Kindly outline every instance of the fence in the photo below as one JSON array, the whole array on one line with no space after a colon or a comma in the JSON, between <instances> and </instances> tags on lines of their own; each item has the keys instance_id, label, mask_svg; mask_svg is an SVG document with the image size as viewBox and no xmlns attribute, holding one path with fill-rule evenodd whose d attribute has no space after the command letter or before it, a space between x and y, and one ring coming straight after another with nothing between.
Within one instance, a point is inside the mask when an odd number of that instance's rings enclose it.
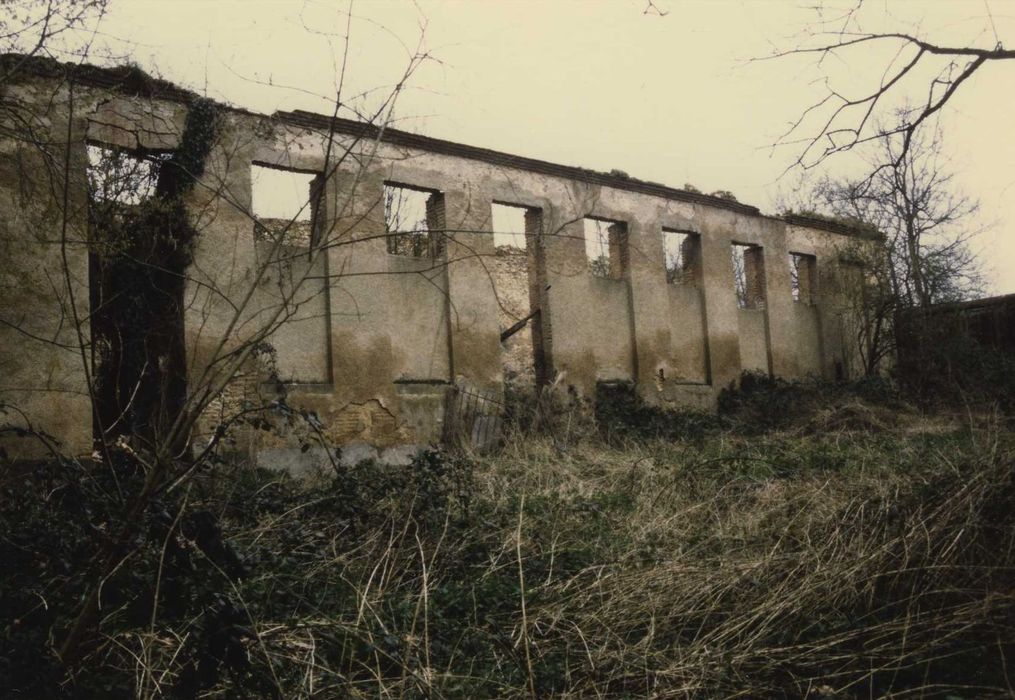
<instances>
[{"instance_id":1,"label":"fence","mask_svg":"<svg viewBox=\"0 0 1015 700\"><path fill-rule=\"evenodd\" d=\"M504 410L504 400L501 392L496 389L480 389L460 384L449 388L445 411L444 436L446 443L450 445L468 446L483 453L496 448L501 439Z\"/></svg>"}]
</instances>

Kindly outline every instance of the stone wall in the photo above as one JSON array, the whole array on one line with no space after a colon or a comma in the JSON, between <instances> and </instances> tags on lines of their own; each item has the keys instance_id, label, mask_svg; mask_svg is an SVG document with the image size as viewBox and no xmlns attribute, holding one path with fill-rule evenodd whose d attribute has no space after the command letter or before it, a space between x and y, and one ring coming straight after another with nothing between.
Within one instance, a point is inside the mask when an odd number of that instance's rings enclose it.
<instances>
[{"instance_id":1,"label":"stone wall","mask_svg":"<svg viewBox=\"0 0 1015 700\"><path fill-rule=\"evenodd\" d=\"M659 405L713 407L717 393L749 368L786 377L837 376L850 369L847 313L837 280L843 252L869 242L854 231L821 222L770 218L749 205L612 174L604 174L304 112L284 112L266 116L224 107L217 143L188 205L200 234L188 277L186 327L190 388L209 390L214 397L194 441L206 441L236 402L266 405L279 396L331 443L388 447L437 441L444 435L449 391L479 392L490 404L508 382L556 381L590 397L599 381L633 381L645 400ZM119 72L48 64L16 75L4 89L49 126L53 148L71 153L67 217L51 192L23 199L15 173L0 177L5 257L0 356L4 372L0 400L23 406L33 422L53 432L76 450L88 448L91 431L88 404L88 255L85 142L128 149L174 147L193 95L158 81L125 80ZM315 236L303 222L285 236L264 235L279 222L254 222L251 199L251 169L253 164L317 175L324 184L317 207ZM430 192L427 219L441 243L419 257L388 252L384 198L386 183ZM583 216L624 224L611 242L611 279L590 275L584 244ZM491 203L526 207L527 250L496 250L492 242ZM734 292L731 245L748 245L764 273L751 278L752 293L765 302L742 310ZM694 275L666 275L662 230L695 234ZM794 301L790 279L790 253L815 257L815 287L804 301ZM301 429L248 430L235 443L244 451L284 448ZM541 313L502 346L499 334L536 307ZM19 162L42 179L51 175L43 163L25 156ZM40 338L29 359L19 350L27 341L18 324ZM52 391L68 392L70 411L53 411ZM1 144L6 154L33 148L10 139ZM269 350L264 356L243 354L252 343ZM242 389L230 388L232 374L242 376Z\"/></svg>"},{"instance_id":2,"label":"stone wall","mask_svg":"<svg viewBox=\"0 0 1015 700\"><path fill-rule=\"evenodd\" d=\"M528 256L526 250L510 246L498 246L489 264L491 279L498 299L498 318L500 330L506 331L528 316L532 310L529 295ZM501 343L505 385L510 385L523 394L531 394L535 387L536 380L531 323L528 324Z\"/></svg>"}]
</instances>

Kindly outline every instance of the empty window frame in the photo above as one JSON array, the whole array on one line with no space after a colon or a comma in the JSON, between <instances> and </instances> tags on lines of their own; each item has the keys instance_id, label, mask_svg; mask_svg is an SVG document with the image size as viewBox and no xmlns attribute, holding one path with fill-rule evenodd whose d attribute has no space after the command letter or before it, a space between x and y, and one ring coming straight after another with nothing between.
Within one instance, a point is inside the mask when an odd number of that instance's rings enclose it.
<instances>
[{"instance_id":1,"label":"empty window frame","mask_svg":"<svg viewBox=\"0 0 1015 700\"><path fill-rule=\"evenodd\" d=\"M170 154L157 152L133 151L119 148L90 144L87 147L88 164L87 175L90 199L94 203L101 203L116 207L134 207L155 194L161 167Z\"/></svg>"},{"instance_id":2,"label":"empty window frame","mask_svg":"<svg viewBox=\"0 0 1015 700\"><path fill-rule=\"evenodd\" d=\"M525 207L494 202L491 207L491 220L493 231L493 240L495 248L500 251L526 250L526 214L529 209Z\"/></svg>"},{"instance_id":3,"label":"empty window frame","mask_svg":"<svg viewBox=\"0 0 1015 700\"><path fill-rule=\"evenodd\" d=\"M790 270L792 297L794 301L805 304L812 305L816 303L816 257L812 255L790 252Z\"/></svg>"},{"instance_id":4,"label":"empty window frame","mask_svg":"<svg viewBox=\"0 0 1015 700\"><path fill-rule=\"evenodd\" d=\"M626 262L626 224L619 222L585 217L583 221L584 242L589 271L595 277L618 280L623 279Z\"/></svg>"},{"instance_id":5,"label":"empty window frame","mask_svg":"<svg viewBox=\"0 0 1015 700\"><path fill-rule=\"evenodd\" d=\"M388 254L419 258L437 258L443 254L444 207L443 196L439 192L386 183L384 187L384 205L386 236L386 247Z\"/></svg>"},{"instance_id":6,"label":"empty window frame","mask_svg":"<svg viewBox=\"0 0 1015 700\"><path fill-rule=\"evenodd\" d=\"M664 260L667 283L691 286L698 286L701 273L701 243L699 234L663 229Z\"/></svg>"},{"instance_id":7,"label":"empty window frame","mask_svg":"<svg viewBox=\"0 0 1015 700\"><path fill-rule=\"evenodd\" d=\"M765 305L765 277L763 247L755 245L732 243L732 258L734 274L734 282L738 306L743 309L763 309Z\"/></svg>"},{"instance_id":8,"label":"empty window frame","mask_svg":"<svg viewBox=\"0 0 1015 700\"><path fill-rule=\"evenodd\" d=\"M313 241L313 230L318 199L317 195L321 180L320 174L270 167L254 163L251 170L252 210L255 219L254 230L257 240L279 240L286 245L297 247L310 247Z\"/></svg>"}]
</instances>

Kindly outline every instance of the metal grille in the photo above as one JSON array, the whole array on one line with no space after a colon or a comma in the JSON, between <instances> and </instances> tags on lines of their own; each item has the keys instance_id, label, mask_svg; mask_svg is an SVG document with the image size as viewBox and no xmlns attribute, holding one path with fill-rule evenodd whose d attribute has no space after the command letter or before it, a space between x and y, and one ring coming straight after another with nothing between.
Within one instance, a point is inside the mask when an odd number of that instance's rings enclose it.
<instances>
[{"instance_id":1,"label":"metal grille","mask_svg":"<svg viewBox=\"0 0 1015 700\"><path fill-rule=\"evenodd\" d=\"M457 385L449 388L445 414L445 439L448 444L468 447L485 453L495 448L500 442L504 408L503 398L499 390L487 390L461 385Z\"/></svg>"}]
</instances>

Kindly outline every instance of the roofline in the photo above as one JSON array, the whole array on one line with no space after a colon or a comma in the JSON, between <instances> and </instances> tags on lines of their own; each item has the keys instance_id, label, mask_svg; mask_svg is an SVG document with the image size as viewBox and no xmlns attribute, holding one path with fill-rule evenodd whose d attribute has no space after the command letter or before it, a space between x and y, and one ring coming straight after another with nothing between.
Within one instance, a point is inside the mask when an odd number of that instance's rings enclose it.
<instances>
[{"instance_id":1,"label":"roofline","mask_svg":"<svg viewBox=\"0 0 1015 700\"><path fill-rule=\"evenodd\" d=\"M922 312L934 313L941 312L965 311L983 308L1002 307L1009 305L1015 306L1015 293L962 301L937 303L926 307L914 307L905 311L909 314L918 314Z\"/></svg>"},{"instance_id":2,"label":"roofline","mask_svg":"<svg viewBox=\"0 0 1015 700\"><path fill-rule=\"evenodd\" d=\"M704 204L751 216L763 216L756 206L704 194L692 192L638 179L540 160L417 134L396 129L342 118L335 118L301 110L288 112L276 112L274 117L285 123L312 129L328 130L359 137L381 140L386 143L479 161L495 165L595 184L662 197L667 199Z\"/></svg>"},{"instance_id":3,"label":"roofline","mask_svg":"<svg viewBox=\"0 0 1015 700\"><path fill-rule=\"evenodd\" d=\"M872 240L882 240L885 236L875 228L866 228L861 225L850 225L832 219L816 216L787 212L779 217L787 223L806 227L819 229L834 233Z\"/></svg>"},{"instance_id":4,"label":"roofline","mask_svg":"<svg viewBox=\"0 0 1015 700\"><path fill-rule=\"evenodd\" d=\"M500 166L660 197L666 199L704 205L754 217L775 218L793 224L816 228L838 234L864 238L879 237L861 229L821 219L791 214L780 217L767 217L755 206L723 198L620 175L560 164L459 143L359 121L319 114L302 110L277 111L269 118L294 126L380 140L385 143L478 161ZM151 77L138 67L128 65L108 68L93 65L62 62L47 57L8 53L0 55L0 84L8 82L19 72L54 78L71 79L77 83L111 90L122 94L187 103L201 97L195 92L178 86L166 80ZM216 103L232 112L263 117L268 115L222 103Z\"/></svg>"}]
</instances>

